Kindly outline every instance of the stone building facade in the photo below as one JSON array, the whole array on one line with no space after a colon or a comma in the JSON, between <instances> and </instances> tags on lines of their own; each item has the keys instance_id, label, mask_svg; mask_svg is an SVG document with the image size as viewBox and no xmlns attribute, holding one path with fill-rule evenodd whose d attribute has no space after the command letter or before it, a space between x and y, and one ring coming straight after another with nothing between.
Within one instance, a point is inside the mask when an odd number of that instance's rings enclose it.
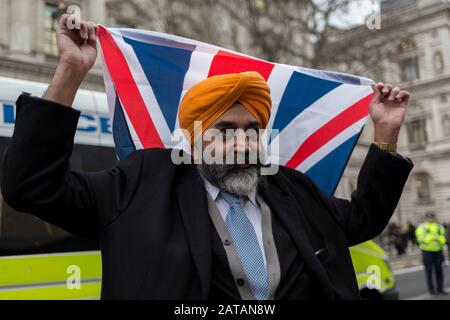
<instances>
[{"instance_id":1,"label":"stone building facade","mask_svg":"<svg viewBox=\"0 0 450 320\"><path fill-rule=\"evenodd\" d=\"M60 12L66 12L71 5L80 8L83 19L115 27L133 27L145 25L148 21L139 17L137 9L127 2L114 0L76 0L68 1L46 0L0 0L0 76L49 83L57 63L57 50L55 34L56 21ZM89 73L82 85L83 88L104 91L100 61Z\"/></svg>"},{"instance_id":2,"label":"stone building facade","mask_svg":"<svg viewBox=\"0 0 450 320\"><path fill-rule=\"evenodd\" d=\"M403 155L411 158L414 162L415 166L406 185L403 195L392 221L402 224L408 221L415 223L420 222L425 211L432 210L436 212L441 222L450 222L450 0L388 0L381 3L381 30L369 30L363 25L340 35L341 40L357 37L374 43L373 49L375 55L377 50L391 50L392 54L383 56L383 73L370 75L374 80L393 83L410 92L412 97L406 119L406 124L400 134L398 151ZM363 133L341 181L336 194L349 199L351 193L356 187L356 177L369 145L373 138L373 127L369 124Z\"/></svg>"}]
</instances>

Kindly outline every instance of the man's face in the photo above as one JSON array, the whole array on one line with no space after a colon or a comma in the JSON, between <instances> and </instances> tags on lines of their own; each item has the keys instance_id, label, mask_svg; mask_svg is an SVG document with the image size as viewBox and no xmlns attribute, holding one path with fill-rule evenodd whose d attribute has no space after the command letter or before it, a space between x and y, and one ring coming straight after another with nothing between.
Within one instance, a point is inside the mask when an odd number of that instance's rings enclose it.
<instances>
[{"instance_id":1,"label":"man's face","mask_svg":"<svg viewBox=\"0 0 450 320\"><path fill-rule=\"evenodd\" d=\"M426 217L426 221L430 223L436 222L435 221L435 217L429 216L431 217Z\"/></svg>"},{"instance_id":2,"label":"man's face","mask_svg":"<svg viewBox=\"0 0 450 320\"><path fill-rule=\"evenodd\" d=\"M259 133L261 126L252 114L240 104L236 103L210 126L204 133L202 137L202 142L203 152L207 147L215 155L223 159L224 163L229 164L235 164L240 167L249 167L249 161L248 157L252 154L256 155L258 151ZM237 164L237 155L246 155L246 164ZM231 155L235 155L226 159L226 155Z\"/></svg>"},{"instance_id":3,"label":"man's face","mask_svg":"<svg viewBox=\"0 0 450 320\"><path fill-rule=\"evenodd\" d=\"M236 103L219 118L203 133L201 146L203 159L202 163L198 165L198 169L203 176L222 190L241 195L248 194L256 188L261 179L259 170L260 164L258 157L261 125L249 111L239 103ZM213 162L207 158L210 154L214 159L219 160ZM195 152L198 158L200 152Z\"/></svg>"}]
</instances>

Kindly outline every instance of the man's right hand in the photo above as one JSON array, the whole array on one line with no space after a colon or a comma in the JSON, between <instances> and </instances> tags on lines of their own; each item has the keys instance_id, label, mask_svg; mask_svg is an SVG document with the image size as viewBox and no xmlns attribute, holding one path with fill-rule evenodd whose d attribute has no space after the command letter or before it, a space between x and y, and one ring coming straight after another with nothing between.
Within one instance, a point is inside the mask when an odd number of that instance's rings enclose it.
<instances>
[{"instance_id":1,"label":"man's right hand","mask_svg":"<svg viewBox=\"0 0 450 320\"><path fill-rule=\"evenodd\" d=\"M75 95L82 81L95 62L97 55L96 41L97 39L95 34L96 26L94 23L81 20L77 21L76 15L71 15L65 14L61 16L56 33L59 53L59 62L52 81L44 96L45 99L67 106L71 106L73 102ZM74 28L78 25L79 29Z\"/></svg>"},{"instance_id":2,"label":"man's right hand","mask_svg":"<svg viewBox=\"0 0 450 320\"><path fill-rule=\"evenodd\" d=\"M57 28L57 42L60 58L60 63L63 64L73 65L78 72L86 74L91 69L95 62L97 57L96 38L96 25L91 22L87 22L82 20L78 21L79 29L74 29L77 24L77 16L72 14L72 15L66 14L62 15Z\"/></svg>"}]
</instances>

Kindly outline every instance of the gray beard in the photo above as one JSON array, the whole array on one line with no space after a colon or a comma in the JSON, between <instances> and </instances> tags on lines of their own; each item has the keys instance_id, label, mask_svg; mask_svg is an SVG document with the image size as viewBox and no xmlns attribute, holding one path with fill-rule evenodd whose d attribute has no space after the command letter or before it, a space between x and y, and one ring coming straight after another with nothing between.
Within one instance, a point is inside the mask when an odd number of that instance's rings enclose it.
<instances>
[{"instance_id":1,"label":"gray beard","mask_svg":"<svg viewBox=\"0 0 450 320\"><path fill-rule=\"evenodd\" d=\"M228 192L240 196L246 196L257 190L258 187L264 187L266 182L265 177L261 175L259 166L252 166L248 168L241 168L234 165L220 164L207 164L203 163L196 166L203 177L222 191Z\"/></svg>"}]
</instances>

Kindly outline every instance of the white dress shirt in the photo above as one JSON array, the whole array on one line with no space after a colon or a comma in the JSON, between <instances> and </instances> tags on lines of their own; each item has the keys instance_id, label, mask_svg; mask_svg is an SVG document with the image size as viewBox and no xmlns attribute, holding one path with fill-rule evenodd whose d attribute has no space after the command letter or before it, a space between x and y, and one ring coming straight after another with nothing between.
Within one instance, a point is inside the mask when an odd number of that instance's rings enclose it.
<instances>
[{"instance_id":1,"label":"white dress shirt","mask_svg":"<svg viewBox=\"0 0 450 320\"><path fill-rule=\"evenodd\" d=\"M258 242L262 253L265 266L267 267L265 252L263 243L262 228L262 215L261 210L256 200L256 190L247 195L249 197L241 197L241 204L255 231ZM227 215L230 207L226 200L220 195L220 189L213 185L206 179L202 177L205 185L206 190L214 201L224 221L225 221Z\"/></svg>"}]
</instances>

